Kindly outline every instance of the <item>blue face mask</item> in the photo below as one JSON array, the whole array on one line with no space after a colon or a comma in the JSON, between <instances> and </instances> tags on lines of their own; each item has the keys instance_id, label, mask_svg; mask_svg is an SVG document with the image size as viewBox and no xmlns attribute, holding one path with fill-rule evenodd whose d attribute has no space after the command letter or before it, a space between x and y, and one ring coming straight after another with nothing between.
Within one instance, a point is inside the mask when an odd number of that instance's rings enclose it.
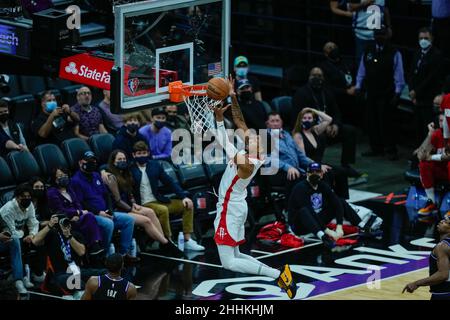
<instances>
[{"instance_id":1,"label":"blue face mask","mask_svg":"<svg viewBox=\"0 0 450 320\"><path fill-rule=\"evenodd\" d=\"M48 114L49 113L53 112L57 107L57 102L55 101L48 101L47 103L46 101L45 110Z\"/></svg>"},{"instance_id":2,"label":"blue face mask","mask_svg":"<svg viewBox=\"0 0 450 320\"><path fill-rule=\"evenodd\" d=\"M239 67L241 68L236 68L236 74L238 77L245 78L247 76L248 72L248 67Z\"/></svg>"},{"instance_id":3,"label":"blue face mask","mask_svg":"<svg viewBox=\"0 0 450 320\"><path fill-rule=\"evenodd\" d=\"M422 49L426 49L431 46L431 41L430 41L427 39L421 39L419 42L419 44Z\"/></svg>"}]
</instances>

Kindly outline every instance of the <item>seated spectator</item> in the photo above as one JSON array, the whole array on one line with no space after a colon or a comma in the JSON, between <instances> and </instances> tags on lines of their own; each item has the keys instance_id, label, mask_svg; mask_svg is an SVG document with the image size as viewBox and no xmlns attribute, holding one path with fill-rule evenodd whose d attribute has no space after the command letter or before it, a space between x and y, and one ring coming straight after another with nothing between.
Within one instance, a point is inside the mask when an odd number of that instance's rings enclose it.
<instances>
[{"instance_id":1,"label":"seated spectator","mask_svg":"<svg viewBox=\"0 0 450 320\"><path fill-rule=\"evenodd\" d=\"M262 95L259 81L256 77L249 75L249 63L248 59L244 56L237 56L234 61L234 69L236 84L235 90L237 90L237 81L247 79L250 83L253 89L252 91L254 96L254 99L258 101L262 101Z\"/></svg>"},{"instance_id":2,"label":"seated spectator","mask_svg":"<svg viewBox=\"0 0 450 320\"><path fill-rule=\"evenodd\" d=\"M241 109L245 120L249 128L257 130L266 128L265 124L267 119L267 114L264 106L262 102L255 99L251 83L246 79L237 81L237 96L239 103Z\"/></svg>"},{"instance_id":3,"label":"seated spectator","mask_svg":"<svg viewBox=\"0 0 450 320\"><path fill-rule=\"evenodd\" d=\"M145 140L150 147L151 155L152 159L170 160L172 149L171 133L170 129L166 127L167 113L162 109L158 108L152 110L152 123L144 126L139 131L140 134L144 136Z\"/></svg>"},{"instance_id":4,"label":"seated spectator","mask_svg":"<svg viewBox=\"0 0 450 320\"><path fill-rule=\"evenodd\" d=\"M145 137L139 133L139 129L142 122L142 118L140 113L130 113L124 115L123 119L124 121L124 126L117 132L114 142L113 140L112 150L122 150L126 153L127 159L132 159L133 147L134 144L139 141L146 141Z\"/></svg>"},{"instance_id":5,"label":"seated spectator","mask_svg":"<svg viewBox=\"0 0 450 320\"><path fill-rule=\"evenodd\" d=\"M133 186L135 185L132 174L129 169L129 163L124 152L120 150L114 150L109 157L107 169L107 174L103 180L112 194L114 205L116 210L126 212L134 218L136 226L143 228L149 237L161 243L161 248L163 252L169 254L174 253L182 257L182 253L170 239L165 238L163 230L157 217L152 209L138 205L135 200L133 194Z\"/></svg>"},{"instance_id":6,"label":"seated spectator","mask_svg":"<svg viewBox=\"0 0 450 320\"><path fill-rule=\"evenodd\" d=\"M72 230L71 224L68 218L60 218L56 215L53 215L48 223L33 239L33 243L37 246L44 246L48 254L48 256L53 268L53 280L56 285L66 291L73 293L73 299L79 300L85 287L85 283L90 276L104 274L106 270L98 269L89 269L83 268L83 260L86 254L86 249L82 235ZM72 277L79 277L79 288L68 287L68 284L75 284L75 279L68 279Z\"/></svg>"},{"instance_id":7,"label":"seated spectator","mask_svg":"<svg viewBox=\"0 0 450 320\"><path fill-rule=\"evenodd\" d=\"M292 137L289 132L283 129L283 122L279 113L273 112L268 116L267 125L267 129L272 136L279 134L279 168L283 171L272 178L282 180L271 183L278 185L287 185L287 195L289 195L294 185L299 181L301 174L305 172L309 164L313 162L313 160L309 159L299 148ZM325 166L323 170L327 170Z\"/></svg>"},{"instance_id":8,"label":"seated spectator","mask_svg":"<svg viewBox=\"0 0 450 320\"><path fill-rule=\"evenodd\" d=\"M183 222L182 223L185 242L184 246L185 250L202 251L206 249L190 237L193 230L193 204L192 200L188 198L188 192L184 191L164 170L158 161L150 160L150 153L147 145L143 142L138 142L133 146L134 151L133 155L136 164L131 167L134 183L134 196L137 203L149 208L153 209L161 223L165 235L169 240L172 236L169 219L169 215L182 215ZM176 194L177 199L170 199L159 192L158 185L159 180L166 187L170 188L172 192Z\"/></svg>"},{"instance_id":9,"label":"seated spectator","mask_svg":"<svg viewBox=\"0 0 450 320\"><path fill-rule=\"evenodd\" d=\"M330 248L334 247L335 241L341 238L344 234L342 224L344 218L350 222L355 226L361 224L361 220L354 210L342 199L335 195L329 186L325 183L321 181L323 174L320 163L312 163L308 167L307 179L298 183L294 188L290 196L288 204L288 222L294 232L298 235L302 235L312 233L322 240L324 245ZM331 230L326 227L333 219L336 219L336 231Z\"/></svg>"},{"instance_id":10,"label":"seated spectator","mask_svg":"<svg viewBox=\"0 0 450 320\"><path fill-rule=\"evenodd\" d=\"M133 236L134 219L126 213L113 211L112 204L107 189L102 180L100 174L96 172L97 166L97 159L92 151L86 151L79 162L79 169L72 178L69 186L84 209L95 214L96 220L102 231L102 237L105 250L109 252L114 229L120 230L120 244L119 253L125 255L126 261L131 263L141 260L136 257L132 257L127 254L130 250Z\"/></svg>"},{"instance_id":11,"label":"seated spectator","mask_svg":"<svg viewBox=\"0 0 450 320\"><path fill-rule=\"evenodd\" d=\"M50 218L50 214L48 205L46 192L47 192L44 180L38 177L32 177L29 182L32 189L32 202L34 206L35 210L35 215L41 226L43 226L47 223Z\"/></svg>"},{"instance_id":12,"label":"seated spectator","mask_svg":"<svg viewBox=\"0 0 450 320\"><path fill-rule=\"evenodd\" d=\"M110 109L110 91L108 90L103 90L104 98L98 105L99 110L101 111L103 118L104 125L109 132L113 134L114 134L122 127L124 123L123 122L122 116L117 114L113 114Z\"/></svg>"},{"instance_id":13,"label":"seated spectator","mask_svg":"<svg viewBox=\"0 0 450 320\"><path fill-rule=\"evenodd\" d=\"M443 125L445 120L445 116L442 112L439 116L439 128L435 128L434 123L428 124L428 135L420 147L414 151L420 161L419 166L421 181L426 193L428 200L424 207L417 212L421 215L428 215L436 213L439 211L435 197L435 183L439 181L444 182L450 181L450 155L449 150L446 150L446 145L443 134Z\"/></svg>"},{"instance_id":14,"label":"seated spectator","mask_svg":"<svg viewBox=\"0 0 450 320\"><path fill-rule=\"evenodd\" d=\"M6 203L0 210L0 216L7 227L3 230L3 236L8 236L10 243L3 243L4 248L9 246L12 261L11 261L16 288L20 294L27 294L26 288L31 288L34 286L28 278L24 276L20 240L25 244L31 244L34 237L38 232L39 228L39 223L35 216L35 210L32 201L32 188L27 184L20 184L14 192L14 198ZM26 225L28 233L25 232L25 225Z\"/></svg>"},{"instance_id":15,"label":"seated spectator","mask_svg":"<svg viewBox=\"0 0 450 320\"><path fill-rule=\"evenodd\" d=\"M9 119L9 106L7 101L3 99L0 99L0 135L4 136L6 140L9 140L8 147L7 146L5 152L1 152L0 156L5 156L7 152L14 150L23 151L28 151L28 147L22 132L19 125L13 121ZM0 147L0 151L4 148Z\"/></svg>"},{"instance_id":16,"label":"seated spectator","mask_svg":"<svg viewBox=\"0 0 450 320\"><path fill-rule=\"evenodd\" d=\"M0 252L9 252L10 258L10 263L12 271L12 276L15 283L15 286L19 294L27 294L24 282L26 283L28 288L32 288L33 284L26 278L24 278L24 274L20 241L20 238L15 237L11 237L11 233L6 230L0 231Z\"/></svg>"},{"instance_id":17,"label":"seated spectator","mask_svg":"<svg viewBox=\"0 0 450 320\"><path fill-rule=\"evenodd\" d=\"M309 158L318 163L322 163L323 158L326 147L325 137L323 135L327 128L333 120L331 117L322 112L309 108L305 108L300 112L292 134L300 150ZM340 197L347 199L349 198L348 178L346 172L346 170L338 166L333 166L327 165L327 170L324 170L325 178L324 180L331 186Z\"/></svg>"},{"instance_id":18,"label":"seated spectator","mask_svg":"<svg viewBox=\"0 0 450 320\"><path fill-rule=\"evenodd\" d=\"M165 110L167 114L167 119L166 124L168 128L172 131L176 130L177 129L183 129L190 130L190 126L188 122L189 118L184 115L182 115L178 114L178 106L175 104L171 105L167 105L165 109Z\"/></svg>"},{"instance_id":19,"label":"seated spectator","mask_svg":"<svg viewBox=\"0 0 450 320\"><path fill-rule=\"evenodd\" d=\"M100 245L102 239L100 227L98 226L96 218L93 213L83 209L74 191L69 187L70 183L69 173L67 169L58 167L54 170L51 177L52 187L48 188L47 196L50 209L53 214L63 214L70 220L74 230L78 232L84 237L87 248L87 252L91 255L96 255L101 253L105 250Z\"/></svg>"},{"instance_id":20,"label":"seated spectator","mask_svg":"<svg viewBox=\"0 0 450 320\"><path fill-rule=\"evenodd\" d=\"M103 133L107 133L103 120L102 114L98 107L91 105L92 101L92 95L91 90L87 87L83 87L78 90L77 95L77 103L73 106L71 108L72 111L78 114L80 120L75 127L75 133L77 137L87 140L94 134Z\"/></svg>"},{"instance_id":21,"label":"seated spectator","mask_svg":"<svg viewBox=\"0 0 450 320\"><path fill-rule=\"evenodd\" d=\"M72 112L67 104L58 107L55 96L49 91L44 93L41 99L41 111L37 117L32 121L31 130L35 136L38 144L51 143L59 145L65 140L76 137L74 129L76 124L80 121L78 114Z\"/></svg>"},{"instance_id":22,"label":"seated spectator","mask_svg":"<svg viewBox=\"0 0 450 320\"><path fill-rule=\"evenodd\" d=\"M293 98L293 106L291 114L291 128L293 128L297 119L299 113L305 108L312 108L324 112L332 117L333 121L327 128L326 134L328 143L341 142L342 144L341 163L342 167L346 168L350 177L358 177L362 175L349 165L355 163L356 155L356 131L354 127L343 123L333 92L325 86L324 75L321 69L316 67L310 71L308 84L297 90Z\"/></svg>"}]
</instances>

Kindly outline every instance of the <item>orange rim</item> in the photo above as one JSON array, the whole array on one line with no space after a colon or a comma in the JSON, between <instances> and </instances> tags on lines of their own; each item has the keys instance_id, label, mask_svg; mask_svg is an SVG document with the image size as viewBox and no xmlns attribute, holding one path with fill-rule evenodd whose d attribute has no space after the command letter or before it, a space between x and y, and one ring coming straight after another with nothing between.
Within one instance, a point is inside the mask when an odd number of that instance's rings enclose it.
<instances>
[{"instance_id":1,"label":"orange rim","mask_svg":"<svg viewBox=\"0 0 450 320\"><path fill-rule=\"evenodd\" d=\"M184 102L184 97L199 96L206 96L207 85L185 85L180 81L170 82L168 88L170 100L172 102Z\"/></svg>"}]
</instances>

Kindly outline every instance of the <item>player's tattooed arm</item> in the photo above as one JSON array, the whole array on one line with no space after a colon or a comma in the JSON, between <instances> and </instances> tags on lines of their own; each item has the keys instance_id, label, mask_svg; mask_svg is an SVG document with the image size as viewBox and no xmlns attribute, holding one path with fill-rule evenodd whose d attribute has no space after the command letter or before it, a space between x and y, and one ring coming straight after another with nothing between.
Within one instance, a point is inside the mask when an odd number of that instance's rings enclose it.
<instances>
[{"instance_id":1,"label":"player's tattooed arm","mask_svg":"<svg viewBox=\"0 0 450 320\"><path fill-rule=\"evenodd\" d=\"M234 89L234 84L235 82L231 75L228 78L229 89L229 93L232 103L232 114L233 120L237 128L247 131L248 129L237 99L236 93Z\"/></svg>"}]
</instances>

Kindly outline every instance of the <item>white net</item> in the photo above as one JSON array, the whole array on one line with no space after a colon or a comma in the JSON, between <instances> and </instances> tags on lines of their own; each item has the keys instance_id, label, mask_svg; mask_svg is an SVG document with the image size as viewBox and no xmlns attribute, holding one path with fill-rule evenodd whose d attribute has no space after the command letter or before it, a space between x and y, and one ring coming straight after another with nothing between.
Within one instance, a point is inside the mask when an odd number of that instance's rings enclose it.
<instances>
[{"instance_id":1,"label":"white net","mask_svg":"<svg viewBox=\"0 0 450 320\"><path fill-rule=\"evenodd\" d=\"M184 96L184 100L188 109L191 121L191 131L195 134L202 134L211 128L215 128L214 108L219 105L223 101L212 99L205 95L197 95L192 91L190 92L194 94L191 96Z\"/></svg>"}]
</instances>

